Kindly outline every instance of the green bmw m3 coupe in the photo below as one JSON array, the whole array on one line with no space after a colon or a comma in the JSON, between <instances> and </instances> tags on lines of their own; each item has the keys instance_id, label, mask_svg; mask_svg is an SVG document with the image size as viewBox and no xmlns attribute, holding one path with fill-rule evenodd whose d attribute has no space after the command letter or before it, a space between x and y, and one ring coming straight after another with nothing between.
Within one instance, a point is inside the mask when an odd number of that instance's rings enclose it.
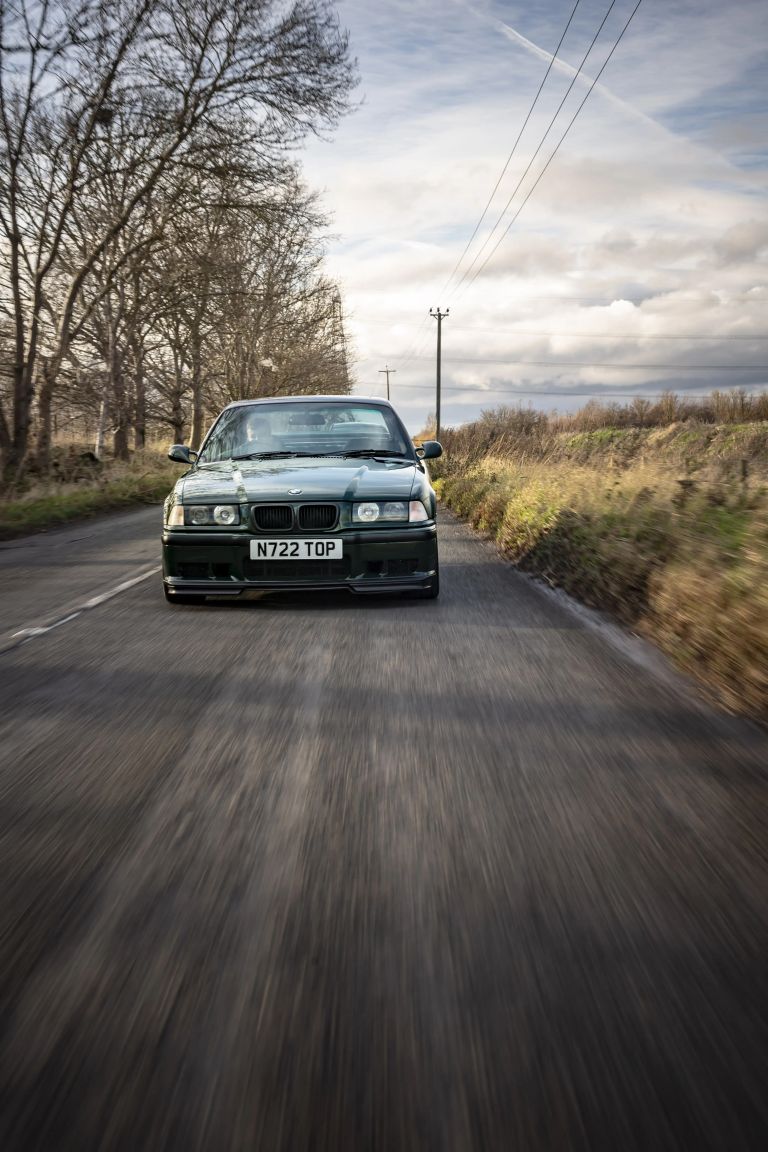
<instances>
[{"instance_id":1,"label":"green bmw m3 coupe","mask_svg":"<svg viewBox=\"0 0 768 1152\"><path fill-rule=\"evenodd\" d=\"M434 440L415 448L399 416L387 400L354 396L297 396L233 402L221 412L197 453L182 444L171 447L169 459L190 466L164 502L163 579L166 598L173 603L200 603L206 595L236 596L249 589L347 589L356 593L406 593L434 599L439 591L435 496L424 461L441 455L441 446Z\"/></svg>"}]
</instances>

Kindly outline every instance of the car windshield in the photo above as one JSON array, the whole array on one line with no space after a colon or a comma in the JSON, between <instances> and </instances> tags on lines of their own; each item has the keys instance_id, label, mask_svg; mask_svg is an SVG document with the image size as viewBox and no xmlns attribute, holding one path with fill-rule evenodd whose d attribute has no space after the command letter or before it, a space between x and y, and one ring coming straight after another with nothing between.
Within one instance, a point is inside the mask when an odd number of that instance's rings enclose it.
<instances>
[{"instance_id":1,"label":"car windshield","mask_svg":"<svg viewBox=\"0 0 768 1152\"><path fill-rule=\"evenodd\" d=\"M225 409L215 424L204 445L199 458L200 464L227 460L264 459L299 456L325 457L368 456L413 457L413 445L392 409L371 403L349 400L328 402L308 400L304 402L264 402Z\"/></svg>"}]
</instances>

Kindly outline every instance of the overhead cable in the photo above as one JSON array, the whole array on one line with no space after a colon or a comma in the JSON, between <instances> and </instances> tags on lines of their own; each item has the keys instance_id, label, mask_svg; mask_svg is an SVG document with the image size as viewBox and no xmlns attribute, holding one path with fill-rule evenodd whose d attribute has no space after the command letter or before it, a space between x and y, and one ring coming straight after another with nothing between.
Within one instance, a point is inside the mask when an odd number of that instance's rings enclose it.
<instances>
[{"instance_id":1,"label":"overhead cable","mask_svg":"<svg viewBox=\"0 0 768 1152\"><path fill-rule=\"evenodd\" d=\"M440 294L445 294L474 240L479 230L519 144L523 134L537 103L558 55L560 49L578 8L581 0L576 1L563 32L520 130L500 174L484 208L466 245L449 276Z\"/></svg>"},{"instance_id":2,"label":"overhead cable","mask_svg":"<svg viewBox=\"0 0 768 1152\"><path fill-rule=\"evenodd\" d=\"M488 388L478 385L463 385L443 386L443 391L450 392L471 392L484 394L517 395L563 395L567 396L576 395L596 395L599 391L599 385L589 386L581 385L573 389L525 389L513 384L502 388ZM400 384L398 389L415 390L422 390L435 387L430 382L423 384ZM766 387L765 383L754 383L740 386L744 389L750 388L762 390L761 394L765 393ZM623 390L612 392L608 391L599 393L603 395L632 396L637 394ZM712 388L704 394L711 395ZM691 394L687 390L682 394ZM709 387L703 384L698 387ZM665 394L661 391L659 397Z\"/></svg>"},{"instance_id":3,"label":"overhead cable","mask_svg":"<svg viewBox=\"0 0 768 1152\"><path fill-rule=\"evenodd\" d=\"M768 334L735 334L707 335L703 334L687 335L678 334L602 333L559 331L549 331L518 329L502 329L483 326L452 325L452 332L476 332L507 336L513 338L521 336L526 337L575 339L607 339L630 342L635 341L677 340L684 341L746 341L751 342L768 340ZM373 322L370 327L390 327L386 324Z\"/></svg>"},{"instance_id":4,"label":"overhead cable","mask_svg":"<svg viewBox=\"0 0 768 1152\"><path fill-rule=\"evenodd\" d=\"M598 82L602 74L627 30L642 1L638 0L635 5L619 35L598 72L577 108L549 158L505 230L481 265L467 285L467 290L472 285L487 265L509 232L554 158L589 96ZM471 268L471 266L456 288L460 288Z\"/></svg>"},{"instance_id":5,"label":"overhead cable","mask_svg":"<svg viewBox=\"0 0 768 1152\"><path fill-rule=\"evenodd\" d=\"M470 274L485 250L503 219L545 143L587 60L605 25L617 0L612 0L580 63L574 74L570 83L550 121L548 126L529 162L519 179L512 193L478 252L462 276L454 291L458 290Z\"/></svg>"},{"instance_id":6,"label":"overhead cable","mask_svg":"<svg viewBox=\"0 0 768 1152\"><path fill-rule=\"evenodd\" d=\"M768 371L768 364L758 364L737 365L733 364L696 364L654 363L632 364L594 362L527 359L523 360L504 357L461 357L451 356L448 361L452 364L491 364L525 366L544 366L556 369L565 367L594 368L602 368L623 370L664 369L685 371L692 370L703 371L707 370L728 371ZM419 359L432 359L432 356L423 356Z\"/></svg>"}]
</instances>

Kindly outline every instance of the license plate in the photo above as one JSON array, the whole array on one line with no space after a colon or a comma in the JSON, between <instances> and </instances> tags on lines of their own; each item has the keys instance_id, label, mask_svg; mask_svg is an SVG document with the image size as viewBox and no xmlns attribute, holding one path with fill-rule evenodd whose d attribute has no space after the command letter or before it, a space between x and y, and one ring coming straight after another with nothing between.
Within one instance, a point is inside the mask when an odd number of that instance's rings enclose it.
<instances>
[{"instance_id":1,"label":"license plate","mask_svg":"<svg viewBox=\"0 0 768 1152\"><path fill-rule=\"evenodd\" d=\"M263 540L250 540L250 558L254 560L266 559L273 560L294 560L339 559L343 558L343 544L341 540L321 539L267 539Z\"/></svg>"}]
</instances>

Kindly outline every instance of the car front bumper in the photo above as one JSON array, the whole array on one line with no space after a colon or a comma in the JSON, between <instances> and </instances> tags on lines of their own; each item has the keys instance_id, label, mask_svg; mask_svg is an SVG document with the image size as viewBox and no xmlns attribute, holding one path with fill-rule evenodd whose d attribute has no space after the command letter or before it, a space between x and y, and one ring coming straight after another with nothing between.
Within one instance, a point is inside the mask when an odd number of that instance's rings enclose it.
<instances>
[{"instance_id":1,"label":"car front bumper","mask_svg":"<svg viewBox=\"0 0 768 1152\"><path fill-rule=\"evenodd\" d=\"M436 525L432 522L418 527L356 530L345 530L328 534L327 538L344 542L342 560L283 560L257 561L250 558L251 539L264 539L251 533L174 529L163 532L163 579L169 595L198 595L233 596L252 589L290 590L295 589L325 590L346 589L358 593L383 593L424 589L432 583L438 568ZM322 533L315 533L312 538L324 537Z\"/></svg>"}]
</instances>

